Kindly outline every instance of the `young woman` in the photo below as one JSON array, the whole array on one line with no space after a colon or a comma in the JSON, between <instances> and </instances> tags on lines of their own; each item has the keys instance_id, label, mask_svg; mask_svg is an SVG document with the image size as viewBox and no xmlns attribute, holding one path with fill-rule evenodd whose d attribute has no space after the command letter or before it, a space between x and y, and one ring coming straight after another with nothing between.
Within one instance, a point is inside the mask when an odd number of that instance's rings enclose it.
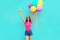
<instances>
[{"instance_id":1,"label":"young woman","mask_svg":"<svg viewBox=\"0 0 60 40\"><path fill-rule=\"evenodd\" d=\"M32 17L32 18L31 20L30 16L27 16L25 21L23 14L22 16L22 10L20 10L20 16L21 16L26 27L26 28L25 32L26 40L33 40L31 39L32 37L32 33L31 26L34 19L35 13Z\"/></svg>"}]
</instances>

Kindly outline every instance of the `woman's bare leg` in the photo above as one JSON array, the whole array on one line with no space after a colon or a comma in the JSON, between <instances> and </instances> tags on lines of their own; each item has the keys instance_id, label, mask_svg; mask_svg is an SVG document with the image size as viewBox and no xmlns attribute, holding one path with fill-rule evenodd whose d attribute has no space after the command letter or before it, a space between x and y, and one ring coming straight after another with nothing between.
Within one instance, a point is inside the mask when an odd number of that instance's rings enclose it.
<instances>
[{"instance_id":1,"label":"woman's bare leg","mask_svg":"<svg viewBox=\"0 0 60 40\"><path fill-rule=\"evenodd\" d=\"M26 40L29 40L29 36L26 36Z\"/></svg>"},{"instance_id":2,"label":"woman's bare leg","mask_svg":"<svg viewBox=\"0 0 60 40\"><path fill-rule=\"evenodd\" d=\"M29 36L29 39L32 40L32 36Z\"/></svg>"}]
</instances>

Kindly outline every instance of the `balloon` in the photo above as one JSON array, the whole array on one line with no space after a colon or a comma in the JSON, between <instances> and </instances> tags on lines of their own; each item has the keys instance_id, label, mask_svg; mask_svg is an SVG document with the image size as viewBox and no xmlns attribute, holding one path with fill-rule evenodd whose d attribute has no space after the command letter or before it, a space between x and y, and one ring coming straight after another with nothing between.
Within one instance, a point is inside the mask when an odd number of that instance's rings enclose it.
<instances>
[{"instance_id":1,"label":"balloon","mask_svg":"<svg viewBox=\"0 0 60 40\"><path fill-rule=\"evenodd\" d=\"M41 6L43 5L43 1L38 1L38 5L42 5Z\"/></svg>"},{"instance_id":2,"label":"balloon","mask_svg":"<svg viewBox=\"0 0 60 40\"><path fill-rule=\"evenodd\" d=\"M38 0L33 0L32 3L34 6L37 6L38 2L37 4Z\"/></svg>"},{"instance_id":3,"label":"balloon","mask_svg":"<svg viewBox=\"0 0 60 40\"><path fill-rule=\"evenodd\" d=\"M31 8L32 4L29 4L28 7Z\"/></svg>"},{"instance_id":4,"label":"balloon","mask_svg":"<svg viewBox=\"0 0 60 40\"><path fill-rule=\"evenodd\" d=\"M42 6L37 6L37 11L41 11L42 10Z\"/></svg>"},{"instance_id":5,"label":"balloon","mask_svg":"<svg viewBox=\"0 0 60 40\"><path fill-rule=\"evenodd\" d=\"M36 12L36 7L34 6L32 6L30 10L32 11L30 12L34 12L32 13Z\"/></svg>"}]
</instances>

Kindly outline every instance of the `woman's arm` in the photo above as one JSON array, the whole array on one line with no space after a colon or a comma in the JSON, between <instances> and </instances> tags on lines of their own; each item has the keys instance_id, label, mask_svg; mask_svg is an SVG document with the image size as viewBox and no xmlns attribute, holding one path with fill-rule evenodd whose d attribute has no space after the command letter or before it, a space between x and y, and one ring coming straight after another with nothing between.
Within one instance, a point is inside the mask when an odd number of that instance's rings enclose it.
<instances>
[{"instance_id":1,"label":"woman's arm","mask_svg":"<svg viewBox=\"0 0 60 40\"><path fill-rule=\"evenodd\" d=\"M22 10L20 10L20 15L22 18L23 22L25 22L24 15L23 17Z\"/></svg>"},{"instance_id":2,"label":"woman's arm","mask_svg":"<svg viewBox=\"0 0 60 40\"><path fill-rule=\"evenodd\" d=\"M36 14L35 12L32 17L32 23L34 20L34 16L35 18Z\"/></svg>"}]
</instances>

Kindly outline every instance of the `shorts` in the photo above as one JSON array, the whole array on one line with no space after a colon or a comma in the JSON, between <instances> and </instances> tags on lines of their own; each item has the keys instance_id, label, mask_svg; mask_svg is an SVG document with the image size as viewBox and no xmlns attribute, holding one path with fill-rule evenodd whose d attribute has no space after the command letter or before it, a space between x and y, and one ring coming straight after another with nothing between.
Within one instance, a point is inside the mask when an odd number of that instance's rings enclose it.
<instances>
[{"instance_id":1,"label":"shorts","mask_svg":"<svg viewBox=\"0 0 60 40\"><path fill-rule=\"evenodd\" d=\"M25 36L32 36L32 31L31 30L27 31L26 29L25 34Z\"/></svg>"}]
</instances>

